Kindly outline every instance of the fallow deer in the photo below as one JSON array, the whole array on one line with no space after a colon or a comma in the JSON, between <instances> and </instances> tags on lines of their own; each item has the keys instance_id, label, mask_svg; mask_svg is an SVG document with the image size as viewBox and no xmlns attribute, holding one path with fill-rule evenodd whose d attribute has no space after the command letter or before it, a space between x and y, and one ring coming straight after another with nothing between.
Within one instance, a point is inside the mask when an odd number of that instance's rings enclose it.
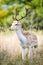
<instances>
[{"instance_id":1,"label":"fallow deer","mask_svg":"<svg viewBox=\"0 0 43 65\"><path fill-rule=\"evenodd\" d=\"M31 56L32 49L31 51L32 47L37 48L38 44L37 37L35 34L26 32L24 33L23 34L21 24L16 18L13 22L11 28L10 26L10 30L16 30L17 35L21 43L20 46L21 44L22 50L22 59L24 59L25 55L25 49L28 48L28 57L32 57ZM24 18L27 14L23 17L21 18ZM28 13L28 12L27 11L27 13Z\"/></svg>"}]
</instances>

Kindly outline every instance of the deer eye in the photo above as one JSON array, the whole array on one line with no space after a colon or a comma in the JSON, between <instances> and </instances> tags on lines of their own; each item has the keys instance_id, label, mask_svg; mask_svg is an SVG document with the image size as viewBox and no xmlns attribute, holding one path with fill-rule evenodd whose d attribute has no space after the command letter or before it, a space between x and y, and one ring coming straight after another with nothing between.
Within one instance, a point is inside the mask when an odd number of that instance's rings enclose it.
<instances>
[{"instance_id":1,"label":"deer eye","mask_svg":"<svg viewBox=\"0 0 43 65\"><path fill-rule=\"evenodd\" d=\"M19 24L14 24L17 25Z\"/></svg>"}]
</instances>

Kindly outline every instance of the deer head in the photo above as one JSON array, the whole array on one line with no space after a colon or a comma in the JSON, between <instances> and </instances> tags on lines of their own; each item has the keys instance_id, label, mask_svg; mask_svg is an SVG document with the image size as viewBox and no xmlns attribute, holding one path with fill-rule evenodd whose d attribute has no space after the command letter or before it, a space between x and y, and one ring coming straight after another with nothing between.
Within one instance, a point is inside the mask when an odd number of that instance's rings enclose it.
<instances>
[{"instance_id":1,"label":"deer head","mask_svg":"<svg viewBox=\"0 0 43 65\"><path fill-rule=\"evenodd\" d=\"M15 19L13 15L13 22L11 28L10 26L10 30L18 30L18 28L21 28L21 23L19 21L26 17L31 11L30 12L27 8L26 11L26 12L25 16L18 20L17 21L16 17L18 14L17 12L15 17ZM16 11L17 11L17 10L16 9Z\"/></svg>"},{"instance_id":2,"label":"deer head","mask_svg":"<svg viewBox=\"0 0 43 65\"><path fill-rule=\"evenodd\" d=\"M17 30L21 28L21 23L20 23L17 21L13 21L12 26L11 24L10 30Z\"/></svg>"}]
</instances>

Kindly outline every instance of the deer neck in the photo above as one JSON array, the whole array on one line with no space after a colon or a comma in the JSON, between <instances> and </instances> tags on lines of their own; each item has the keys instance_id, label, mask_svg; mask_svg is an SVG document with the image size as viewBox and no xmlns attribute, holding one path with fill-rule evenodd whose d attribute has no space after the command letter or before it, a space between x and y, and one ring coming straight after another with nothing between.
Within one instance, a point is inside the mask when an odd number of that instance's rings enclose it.
<instances>
[{"instance_id":1,"label":"deer neck","mask_svg":"<svg viewBox=\"0 0 43 65\"><path fill-rule=\"evenodd\" d=\"M18 37L21 42L24 43L25 40L26 42L26 38L23 34L21 29L20 29L16 31Z\"/></svg>"},{"instance_id":2,"label":"deer neck","mask_svg":"<svg viewBox=\"0 0 43 65\"><path fill-rule=\"evenodd\" d=\"M20 30L20 29L16 31L18 37L21 37L23 35L22 30Z\"/></svg>"}]
</instances>

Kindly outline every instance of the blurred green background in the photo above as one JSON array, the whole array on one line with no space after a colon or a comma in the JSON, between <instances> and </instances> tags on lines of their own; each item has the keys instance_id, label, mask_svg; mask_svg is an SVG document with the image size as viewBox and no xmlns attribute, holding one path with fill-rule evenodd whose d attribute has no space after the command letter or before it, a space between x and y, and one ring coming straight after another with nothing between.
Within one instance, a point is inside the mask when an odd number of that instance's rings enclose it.
<instances>
[{"instance_id":1,"label":"blurred green background","mask_svg":"<svg viewBox=\"0 0 43 65\"><path fill-rule=\"evenodd\" d=\"M43 30L43 0L0 0L0 31L6 31L11 25L13 21L13 18L11 17L15 16L16 12L17 9L18 16L15 17L18 19L18 20L24 16L25 16L26 12L26 11L25 7L26 8L30 10L30 12L27 17L26 17L21 20L20 21L22 25L23 29L28 30L30 29Z\"/></svg>"}]
</instances>

